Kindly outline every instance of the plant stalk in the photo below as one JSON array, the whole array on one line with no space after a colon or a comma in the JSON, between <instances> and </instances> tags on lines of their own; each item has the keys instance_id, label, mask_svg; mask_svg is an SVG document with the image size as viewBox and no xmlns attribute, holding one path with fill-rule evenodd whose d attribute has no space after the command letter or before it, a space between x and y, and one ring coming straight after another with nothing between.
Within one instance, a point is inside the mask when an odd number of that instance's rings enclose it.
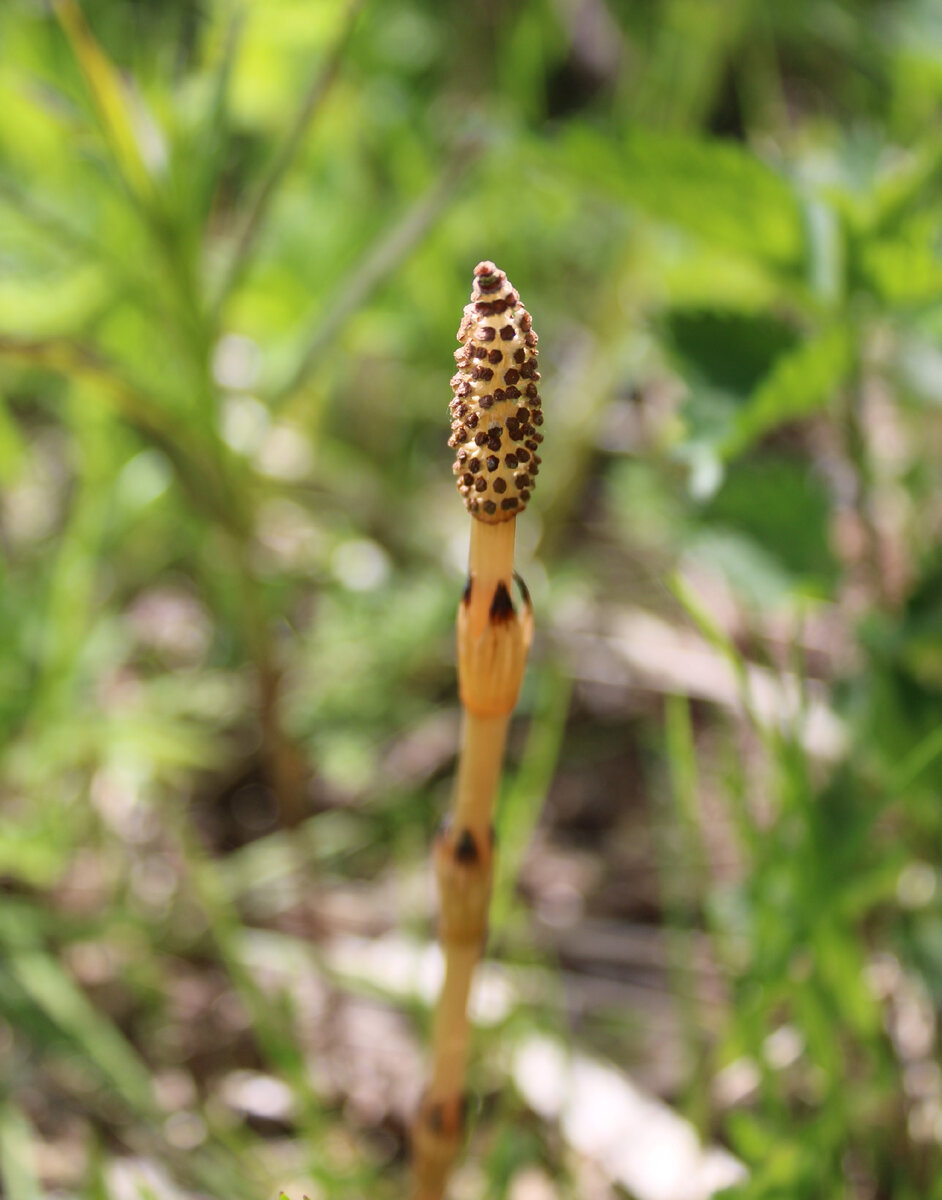
<instances>
[{"instance_id":1,"label":"plant stalk","mask_svg":"<svg viewBox=\"0 0 942 1200\"><path fill-rule=\"evenodd\" d=\"M495 844L493 820L510 718L517 700L532 635L532 613L528 594L521 582L523 605L519 614L512 600L516 516L528 502L540 462L537 450L543 438L535 428L542 424L535 345L530 317L505 274L488 261L475 267L475 283L459 331L458 371L452 380L452 446L458 453L453 467L459 491L472 517L468 582L457 613L458 682L463 715L461 744L452 813L434 840L433 857L440 901L439 928L445 971L434 1021L430 1080L413 1127L414 1200L442 1200L462 1138L470 1035L468 1005L474 972L486 942L492 886Z\"/></svg>"},{"instance_id":2,"label":"plant stalk","mask_svg":"<svg viewBox=\"0 0 942 1200\"><path fill-rule=\"evenodd\" d=\"M415 1200L441 1200L460 1145L465 1105L464 1096L470 1036L467 1008L474 971L486 943L494 857L493 813L498 792L509 722L524 668L531 627L529 605L521 618L504 604L512 583L514 520L495 526L472 521L470 580L458 614L459 684L464 709L461 745L452 814L436 838L433 850L440 900L440 935L446 971L435 1015L430 1082L422 1102L414 1130Z\"/></svg>"}]
</instances>

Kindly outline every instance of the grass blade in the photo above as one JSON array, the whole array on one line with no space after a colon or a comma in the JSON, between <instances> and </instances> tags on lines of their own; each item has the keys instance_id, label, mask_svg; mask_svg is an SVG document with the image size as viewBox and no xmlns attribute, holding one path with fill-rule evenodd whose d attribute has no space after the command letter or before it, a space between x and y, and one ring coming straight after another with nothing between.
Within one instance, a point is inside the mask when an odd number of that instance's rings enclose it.
<instances>
[{"instance_id":1,"label":"grass blade","mask_svg":"<svg viewBox=\"0 0 942 1200\"><path fill-rule=\"evenodd\" d=\"M140 199L148 197L152 189L152 181L143 157L128 106L125 90L118 73L94 37L78 4L73 0L56 0L54 8L90 92L100 124L113 156L129 189Z\"/></svg>"},{"instance_id":2,"label":"grass blade","mask_svg":"<svg viewBox=\"0 0 942 1200\"><path fill-rule=\"evenodd\" d=\"M483 148L478 142L467 141L460 144L436 181L403 215L400 220L382 234L336 294L325 314L319 316L308 335L305 346L287 380L275 388L273 398L276 403L284 401L303 386L324 350L331 345L339 330L349 317L408 254L444 209L465 172Z\"/></svg>"},{"instance_id":3,"label":"grass blade","mask_svg":"<svg viewBox=\"0 0 942 1200\"><path fill-rule=\"evenodd\" d=\"M533 717L522 761L507 795L501 803L499 823L499 847L491 917L492 929L501 930L512 910L517 879L544 804L549 786L557 768L565 734L573 683L571 677L558 666L553 666L546 675Z\"/></svg>"},{"instance_id":4,"label":"grass blade","mask_svg":"<svg viewBox=\"0 0 942 1200\"><path fill-rule=\"evenodd\" d=\"M51 957L39 951L27 951L11 955L10 966L13 976L34 1002L77 1047L134 1112L148 1116L154 1113L154 1102L148 1069L112 1023L98 1013L89 1000L68 975Z\"/></svg>"},{"instance_id":5,"label":"grass blade","mask_svg":"<svg viewBox=\"0 0 942 1200\"><path fill-rule=\"evenodd\" d=\"M283 143L276 153L244 219L230 263L220 288L217 304L221 304L236 285L248 266L272 200L281 182L294 160L303 139L314 117L323 105L339 72L340 66L365 0L350 0L338 35L327 56L314 72L296 115Z\"/></svg>"},{"instance_id":6,"label":"grass blade","mask_svg":"<svg viewBox=\"0 0 942 1200\"><path fill-rule=\"evenodd\" d=\"M41 1191L35 1168L33 1152L33 1129L21 1109L8 1099L0 1105L0 1180L3 1186L3 1194L10 1200L41 1200Z\"/></svg>"}]
</instances>

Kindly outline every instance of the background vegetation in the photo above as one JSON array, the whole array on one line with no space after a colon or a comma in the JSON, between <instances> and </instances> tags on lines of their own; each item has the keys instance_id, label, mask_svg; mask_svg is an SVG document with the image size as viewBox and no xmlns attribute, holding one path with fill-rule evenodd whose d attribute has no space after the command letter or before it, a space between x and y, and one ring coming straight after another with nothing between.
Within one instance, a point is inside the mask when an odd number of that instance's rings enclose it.
<instances>
[{"instance_id":1,"label":"background vegetation","mask_svg":"<svg viewBox=\"0 0 942 1200\"><path fill-rule=\"evenodd\" d=\"M402 1196L405 1130L420 1083L434 971L426 845L446 802L457 726L451 627L468 535L444 445L453 336L475 261L489 256L510 273L540 330L547 432L540 486L518 532L539 626L500 813L502 860L476 1067L470 1152L455 1195L691 1200L732 1179L737 1198L941 1197L942 1090L936 1032L942 989L942 560L942 242L942 19L931 0L533 0L528 4L290 0L6 2L0 8L0 791L0 1178L6 1198L213 1195ZM628 1165L599 1137L626 1074L731 1153L703 1164L678 1131L670 1157L644 1173L651 1128L618 1126ZM552 1107L555 1045L598 1071L575 1113Z\"/></svg>"}]
</instances>

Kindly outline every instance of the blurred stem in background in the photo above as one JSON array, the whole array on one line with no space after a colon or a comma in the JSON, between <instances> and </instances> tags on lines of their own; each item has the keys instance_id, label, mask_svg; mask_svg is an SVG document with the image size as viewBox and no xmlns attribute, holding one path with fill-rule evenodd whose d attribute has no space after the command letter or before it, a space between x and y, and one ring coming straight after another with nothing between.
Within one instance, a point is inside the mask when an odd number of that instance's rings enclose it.
<instances>
[{"instance_id":1,"label":"blurred stem in background","mask_svg":"<svg viewBox=\"0 0 942 1200\"><path fill-rule=\"evenodd\" d=\"M670 809L662 804L654 817L660 857L660 886L663 891L672 984L678 1004L690 1064L686 1075L690 1082L684 1110L703 1137L709 1130L709 1098L708 1089L710 1049L706 1021L707 1007L697 990L699 981L697 934L701 921L690 913L691 903L702 903L710 893L707 857L703 840L703 818L699 807L697 770L689 701L686 697L667 696L665 710ZM671 831L678 844L671 845Z\"/></svg>"}]
</instances>

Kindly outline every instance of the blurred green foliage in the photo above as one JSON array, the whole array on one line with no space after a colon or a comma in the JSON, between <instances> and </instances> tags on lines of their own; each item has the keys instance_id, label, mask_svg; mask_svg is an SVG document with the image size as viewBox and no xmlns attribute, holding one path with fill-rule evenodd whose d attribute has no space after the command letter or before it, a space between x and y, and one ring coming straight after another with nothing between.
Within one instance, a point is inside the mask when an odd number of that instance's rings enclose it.
<instances>
[{"instance_id":1,"label":"blurred green foliage","mask_svg":"<svg viewBox=\"0 0 942 1200\"><path fill-rule=\"evenodd\" d=\"M503 803L494 951L508 966L560 964L560 947L535 951L533 913L513 887L534 838L589 856L596 883L582 887L586 914L667 928L688 1065L667 1096L746 1163L749 1200L941 1196L942 1102L934 1027L942 1000L941 815L942 627L938 602L942 380L942 19L929 0L572 0L517 5L309 0L7 1L0 9L0 810L0 1181L5 1196L116 1194L115 1163L144 1158L190 1194L256 1197L300 1179L314 1196L402 1195L403 1123L393 1112L370 1121L319 1080L303 985L310 972L345 994L388 995L337 975L325 952L331 898L375 886L374 907L409 930L425 934L427 906L408 898L441 807L456 736L451 626L468 531L444 450L449 353L474 262L494 258L519 288L541 334L548 435L541 486L518 535L542 630L521 707L527 719ZM482 1040L473 1194L508 1196L521 1169L538 1162L563 1197L580 1194L579 1172L554 1131L525 1114L497 1050ZM682 652L657 679L612 673L620 619L640 610L701 639L738 682L722 703ZM291 1120L238 1120L218 1098L219 1079L243 1068L272 1074L290 1090ZM638 1039L628 1014L586 1016L578 1036L631 1070ZM702 932L722 984L718 1017L684 980L682 938ZM566 1024L553 987L512 1014L505 1035ZM187 1016L180 990L239 1013L225 1039ZM619 902L652 827L660 884ZM39 1151L62 1142L74 1164L57 1192ZM791 702L770 721L756 683L772 679ZM753 1080L731 1100L722 1080Z\"/></svg>"}]
</instances>

